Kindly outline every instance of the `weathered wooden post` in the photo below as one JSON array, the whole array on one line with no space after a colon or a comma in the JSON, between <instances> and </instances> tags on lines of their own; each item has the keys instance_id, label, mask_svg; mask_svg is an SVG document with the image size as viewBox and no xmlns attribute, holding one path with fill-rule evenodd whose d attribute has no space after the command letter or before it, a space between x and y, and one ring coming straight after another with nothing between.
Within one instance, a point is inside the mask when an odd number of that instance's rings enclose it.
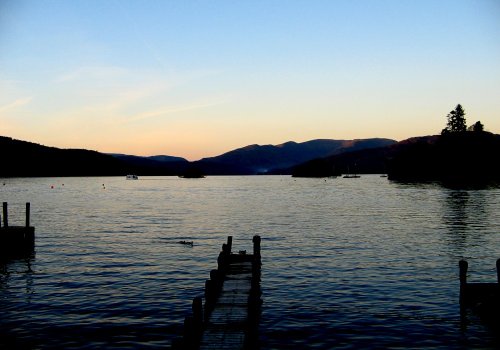
<instances>
[{"instance_id":1,"label":"weathered wooden post","mask_svg":"<svg viewBox=\"0 0 500 350\"><path fill-rule=\"evenodd\" d=\"M26 204L26 227L30 227L30 204L28 201Z\"/></svg>"},{"instance_id":2,"label":"weathered wooden post","mask_svg":"<svg viewBox=\"0 0 500 350\"><path fill-rule=\"evenodd\" d=\"M184 322L184 328L183 341L184 349L192 349L194 348L193 335L193 326L194 320L193 322L193 317L189 316L186 316Z\"/></svg>"},{"instance_id":3,"label":"weathered wooden post","mask_svg":"<svg viewBox=\"0 0 500 350\"><path fill-rule=\"evenodd\" d=\"M261 257L261 239L259 235L255 235L253 238L253 251L254 257L257 257L259 261Z\"/></svg>"},{"instance_id":4,"label":"weathered wooden post","mask_svg":"<svg viewBox=\"0 0 500 350\"><path fill-rule=\"evenodd\" d=\"M499 289L500 287L500 259L497 259L496 263L497 277L497 282L499 285Z\"/></svg>"},{"instance_id":5,"label":"weathered wooden post","mask_svg":"<svg viewBox=\"0 0 500 350\"><path fill-rule=\"evenodd\" d=\"M210 271L210 278L213 282L214 283L214 287L218 293L222 284L223 279L223 275L222 277L221 274L218 269L214 269Z\"/></svg>"},{"instance_id":6,"label":"weathered wooden post","mask_svg":"<svg viewBox=\"0 0 500 350\"><path fill-rule=\"evenodd\" d=\"M6 229L8 226L8 206L7 202L3 202L3 224Z\"/></svg>"},{"instance_id":7,"label":"weathered wooden post","mask_svg":"<svg viewBox=\"0 0 500 350\"><path fill-rule=\"evenodd\" d=\"M215 284L215 281L211 280L206 280L205 285L205 312L204 310L205 321L208 321L211 311L212 311L216 301L217 297L217 292Z\"/></svg>"},{"instance_id":8,"label":"weathered wooden post","mask_svg":"<svg viewBox=\"0 0 500 350\"><path fill-rule=\"evenodd\" d=\"M460 273L460 284L461 286L465 286L467 282L467 277L468 265L467 261L463 260L462 259L459 263Z\"/></svg>"},{"instance_id":9,"label":"weathered wooden post","mask_svg":"<svg viewBox=\"0 0 500 350\"><path fill-rule=\"evenodd\" d=\"M260 236L256 235L253 238L253 253L252 268L252 272L253 278L252 283L256 283L255 282L259 283L260 281L261 271L260 273L261 267L261 240Z\"/></svg>"},{"instance_id":10,"label":"weathered wooden post","mask_svg":"<svg viewBox=\"0 0 500 350\"><path fill-rule=\"evenodd\" d=\"M202 298L200 297L195 297L193 300L192 308L193 316L193 335L195 338L195 343L198 344L201 338L203 322L203 311Z\"/></svg>"},{"instance_id":11,"label":"weathered wooden post","mask_svg":"<svg viewBox=\"0 0 500 350\"><path fill-rule=\"evenodd\" d=\"M466 301L466 295L467 277L468 265L467 261L463 260L459 260L459 267L460 289L460 303L461 305L465 305Z\"/></svg>"},{"instance_id":12,"label":"weathered wooden post","mask_svg":"<svg viewBox=\"0 0 500 350\"><path fill-rule=\"evenodd\" d=\"M232 249L232 241L233 237L232 236L228 236L227 239L227 245L229 253L231 253Z\"/></svg>"}]
</instances>

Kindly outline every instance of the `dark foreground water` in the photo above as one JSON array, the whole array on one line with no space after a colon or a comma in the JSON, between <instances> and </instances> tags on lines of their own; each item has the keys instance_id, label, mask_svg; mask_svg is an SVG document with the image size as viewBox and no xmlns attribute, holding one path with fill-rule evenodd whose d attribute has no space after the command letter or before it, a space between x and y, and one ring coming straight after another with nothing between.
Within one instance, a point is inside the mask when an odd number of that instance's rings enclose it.
<instances>
[{"instance_id":1,"label":"dark foreground water","mask_svg":"<svg viewBox=\"0 0 500 350\"><path fill-rule=\"evenodd\" d=\"M183 318L189 313L192 298L203 294L204 281L216 264L217 255L227 235L234 235L234 249L251 249L251 237L256 234L262 235L263 282L263 306L261 324L262 349L405 348L494 348L499 346L499 337L472 314L461 320L459 309L458 261L464 257L469 261L471 281L496 281L495 262L500 256L500 189L454 190L434 185L404 185L373 175L354 179L295 179L288 177L214 177L192 180L169 177L144 177L137 181L127 181L123 178L0 179L0 201L9 201L10 224L24 224L24 202L32 202L32 223L36 228L36 252L33 258L13 260L0 265L0 348L153 349L168 348L173 338L181 333ZM194 247L177 244L181 240L194 241Z\"/></svg>"}]
</instances>

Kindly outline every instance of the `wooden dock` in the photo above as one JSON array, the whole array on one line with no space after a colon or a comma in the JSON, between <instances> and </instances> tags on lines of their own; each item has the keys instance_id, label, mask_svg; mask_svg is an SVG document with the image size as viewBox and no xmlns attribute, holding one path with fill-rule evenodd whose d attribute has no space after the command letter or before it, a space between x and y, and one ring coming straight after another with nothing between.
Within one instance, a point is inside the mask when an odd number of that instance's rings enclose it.
<instances>
[{"instance_id":1,"label":"wooden dock","mask_svg":"<svg viewBox=\"0 0 500 350\"><path fill-rule=\"evenodd\" d=\"M8 206L7 202L3 202L2 219L0 222L0 259L6 259L25 256L33 253L34 249L35 235L35 228L30 225L30 203L26 203L26 217L25 226L10 226L9 223Z\"/></svg>"},{"instance_id":2,"label":"wooden dock","mask_svg":"<svg viewBox=\"0 0 500 350\"><path fill-rule=\"evenodd\" d=\"M471 283L467 281L468 262L464 260L459 261L460 277L460 296L461 316L465 317L467 308L469 308L476 312L484 321L494 324L498 327L500 324L500 259L496 260L497 279L497 283Z\"/></svg>"},{"instance_id":3,"label":"wooden dock","mask_svg":"<svg viewBox=\"0 0 500 350\"><path fill-rule=\"evenodd\" d=\"M174 345L174 349L205 350L254 349L258 349L258 322L260 314L261 299L260 282L261 273L260 236L253 236L253 254L247 254L246 252L232 253L232 236L229 236L227 242L223 246L218 258L218 269L210 271L210 280L207 280L205 285L204 306L202 297L198 297L193 300L192 316L186 317L183 340Z\"/></svg>"}]
</instances>

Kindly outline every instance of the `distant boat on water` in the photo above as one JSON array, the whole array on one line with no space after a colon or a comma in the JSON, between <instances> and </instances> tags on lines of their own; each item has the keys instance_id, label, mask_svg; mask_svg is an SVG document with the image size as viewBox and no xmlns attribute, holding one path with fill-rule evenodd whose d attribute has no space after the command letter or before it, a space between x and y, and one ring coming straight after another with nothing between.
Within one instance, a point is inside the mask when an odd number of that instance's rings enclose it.
<instances>
[{"instance_id":1,"label":"distant boat on water","mask_svg":"<svg viewBox=\"0 0 500 350\"><path fill-rule=\"evenodd\" d=\"M342 177L345 178L360 178L360 176L355 173L354 174L350 174L349 168L348 169L348 173Z\"/></svg>"},{"instance_id":2,"label":"distant boat on water","mask_svg":"<svg viewBox=\"0 0 500 350\"><path fill-rule=\"evenodd\" d=\"M126 178L128 180L138 180L138 176L136 175L127 175Z\"/></svg>"}]
</instances>

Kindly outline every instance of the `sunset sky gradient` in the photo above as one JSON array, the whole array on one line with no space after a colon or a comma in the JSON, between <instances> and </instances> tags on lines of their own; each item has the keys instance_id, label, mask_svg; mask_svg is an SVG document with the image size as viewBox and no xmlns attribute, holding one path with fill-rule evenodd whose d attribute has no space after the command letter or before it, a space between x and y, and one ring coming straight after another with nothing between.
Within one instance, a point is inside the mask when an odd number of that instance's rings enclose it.
<instances>
[{"instance_id":1,"label":"sunset sky gradient","mask_svg":"<svg viewBox=\"0 0 500 350\"><path fill-rule=\"evenodd\" d=\"M490 132L500 133L500 0L382 1L360 0L292 1L190 1L74 0L70 1L0 0L0 135L63 148L84 148L107 152L147 155L166 154L196 160L250 144L277 144L292 140L298 142L320 138L343 139L382 137L400 140L413 136L436 134L446 125L446 114L459 103L465 108L468 125L480 120Z\"/></svg>"}]
</instances>

